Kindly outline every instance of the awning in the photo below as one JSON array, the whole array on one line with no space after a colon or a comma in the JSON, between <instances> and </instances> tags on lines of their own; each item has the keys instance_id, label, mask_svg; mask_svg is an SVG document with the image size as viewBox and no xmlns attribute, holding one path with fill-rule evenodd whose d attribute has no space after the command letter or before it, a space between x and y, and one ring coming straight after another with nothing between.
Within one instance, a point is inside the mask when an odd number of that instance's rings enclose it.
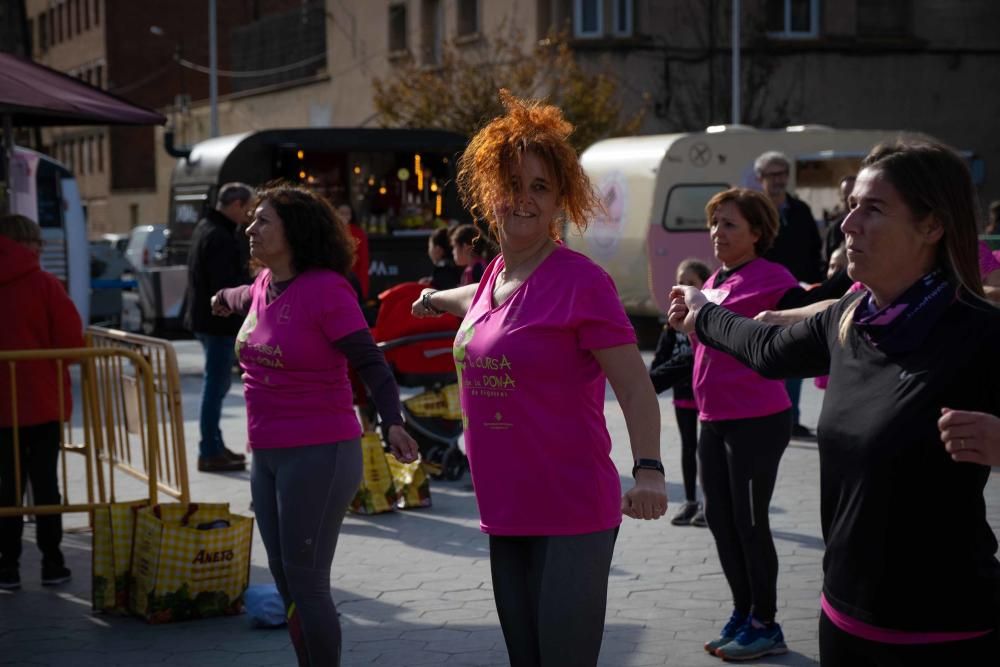
<instances>
[{"instance_id":1,"label":"awning","mask_svg":"<svg viewBox=\"0 0 1000 667\"><path fill-rule=\"evenodd\" d=\"M163 125L167 119L159 113L136 105L72 77L29 60L5 53L0 53L0 117L9 116L11 126L18 127L80 125Z\"/></svg>"}]
</instances>

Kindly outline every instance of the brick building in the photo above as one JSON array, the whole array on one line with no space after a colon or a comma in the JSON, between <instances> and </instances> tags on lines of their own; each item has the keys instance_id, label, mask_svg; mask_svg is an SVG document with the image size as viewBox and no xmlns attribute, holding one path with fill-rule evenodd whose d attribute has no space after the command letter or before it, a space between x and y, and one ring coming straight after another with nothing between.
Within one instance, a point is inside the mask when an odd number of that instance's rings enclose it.
<instances>
[{"instance_id":1,"label":"brick building","mask_svg":"<svg viewBox=\"0 0 1000 667\"><path fill-rule=\"evenodd\" d=\"M34 59L146 107L166 109L175 116L186 113L192 101L208 98L208 3L201 0L176 0L170 3L143 3L124 0L26 0L27 27ZM125 231L137 224L164 223L166 212L156 192L169 186L158 176L157 157L161 152L158 130L150 127L64 127L41 132L42 149L69 165L77 175L87 213L90 232ZM217 0L218 70L281 69L276 75L247 78L219 77L219 95L225 96L242 89L309 80L325 68L325 30L322 3L291 0ZM281 66L299 60L306 49L313 57L300 67L286 68ZM260 49L265 34L269 37L270 50Z\"/></svg>"},{"instance_id":2,"label":"brick building","mask_svg":"<svg viewBox=\"0 0 1000 667\"><path fill-rule=\"evenodd\" d=\"M554 29L568 28L576 54L588 66L615 74L626 109L649 101L642 133L694 130L730 121L731 0L251 0L218 0L219 118L222 135L272 127L371 126L376 124L371 79L387 76L404 57L434 68L446 42L471 51L492 37L516 30L527 47ZM1000 134L994 130L1000 110L1000 3L980 0L742 0L742 123L765 127L813 123L845 128L907 129L929 133L983 158L982 191L984 199L1000 199ZM35 59L165 113L176 127L178 144L198 142L209 135L207 1L140 3L123 0L25 0ZM165 222L170 173L175 161L162 148L161 128L67 128L43 132L43 147L75 167L89 209L92 232L121 230L140 222Z\"/></svg>"}]
</instances>

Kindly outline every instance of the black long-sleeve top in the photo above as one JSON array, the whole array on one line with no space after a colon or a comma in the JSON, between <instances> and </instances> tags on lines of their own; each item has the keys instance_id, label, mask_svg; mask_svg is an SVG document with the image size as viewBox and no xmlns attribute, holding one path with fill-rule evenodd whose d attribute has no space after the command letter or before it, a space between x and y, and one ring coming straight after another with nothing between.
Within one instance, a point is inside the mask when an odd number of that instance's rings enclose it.
<instances>
[{"instance_id":1,"label":"black long-sleeve top","mask_svg":"<svg viewBox=\"0 0 1000 667\"><path fill-rule=\"evenodd\" d=\"M658 341L649 373L655 392L658 394L672 387L675 400L694 401L692 376L694 361L694 357L691 345L686 336L670 328L665 328Z\"/></svg>"},{"instance_id":2,"label":"black long-sleeve top","mask_svg":"<svg viewBox=\"0 0 1000 667\"><path fill-rule=\"evenodd\" d=\"M976 303L968 296L953 302L916 351L890 358L852 327L843 345L837 340L841 316L860 295L849 295L822 313L789 327L761 324L710 304L701 309L696 325L699 341L737 357L763 376L776 378L830 375L817 432L821 469L821 519L826 548L824 559L824 596L834 608L864 622L883 628L917 632L986 630L1000 626L1000 565L995 557L998 543L987 522L983 491L991 469L977 464L954 462L944 450L937 423L942 407L1000 414L1000 358L994 347L1000 336L1000 310Z\"/></svg>"}]
</instances>

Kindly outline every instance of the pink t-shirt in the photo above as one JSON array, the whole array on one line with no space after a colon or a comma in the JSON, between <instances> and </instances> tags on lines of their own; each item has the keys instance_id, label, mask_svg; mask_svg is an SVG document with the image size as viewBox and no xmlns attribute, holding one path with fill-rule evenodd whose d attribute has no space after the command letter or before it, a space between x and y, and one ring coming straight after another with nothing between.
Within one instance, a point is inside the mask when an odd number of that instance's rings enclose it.
<instances>
[{"instance_id":1,"label":"pink t-shirt","mask_svg":"<svg viewBox=\"0 0 1000 667\"><path fill-rule=\"evenodd\" d=\"M587 257L559 245L502 305L491 307L493 284L504 263L500 255L488 266L472 304L456 336L454 352L459 376L466 448L484 532L495 535L572 535L611 529L621 524L621 490L618 472L610 457L611 441L604 419L605 375L591 351L637 342L610 277Z\"/></svg>"},{"instance_id":2,"label":"pink t-shirt","mask_svg":"<svg viewBox=\"0 0 1000 667\"><path fill-rule=\"evenodd\" d=\"M243 374L248 426L248 440L251 448L277 448L330 443L360 437L361 430L354 408L346 357L332 345L338 339L367 327L354 290L343 276L328 270L312 270L301 274L270 304L266 303L266 290L271 278L270 271L265 270L258 275L251 288L252 305L237 338L236 349Z\"/></svg>"},{"instance_id":3,"label":"pink t-shirt","mask_svg":"<svg viewBox=\"0 0 1000 667\"><path fill-rule=\"evenodd\" d=\"M1000 262L990 249L988 245L983 241L978 241L978 253L980 272L981 277L984 279L994 271L1000 270Z\"/></svg>"},{"instance_id":4,"label":"pink t-shirt","mask_svg":"<svg viewBox=\"0 0 1000 667\"><path fill-rule=\"evenodd\" d=\"M693 334L691 338L694 352L693 388L699 408L699 418L704 421L741 419L771 415L792 407L783 381L765 379L728 354L702 345ZM752 317L764 310L773 310L782 296L798 284L793 275L783 266L758 257L740 268L718 287L709 289L707 285L714 285L717 271L707 280L704 292L709 300L740 315Z\"/></svg>"}]
</instances>

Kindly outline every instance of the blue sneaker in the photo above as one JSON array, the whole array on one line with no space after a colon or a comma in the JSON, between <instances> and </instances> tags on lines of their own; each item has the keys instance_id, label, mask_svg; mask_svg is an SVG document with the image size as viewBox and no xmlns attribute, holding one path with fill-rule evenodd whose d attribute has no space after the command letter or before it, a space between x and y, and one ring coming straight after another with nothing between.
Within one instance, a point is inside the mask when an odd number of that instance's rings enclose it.
<instances>
[{"instance_id":1,"label":"blue sneaker","mask_svg":"<svg viewBox=\"0 0 1000 667\"><path fill-rule=\"evenodd\" d=\"M768 626L757 628L751 622L747 622L740 630L734 640L716 650L715 655L727 661L751 660L770 655L784 654L788 651L780 625L775 622Z\"/></svg>"},{"instance_id":2,"label":"blue sneaker","mask_svg":"<svg viewBox=\"0 0 1000 667\"><path fill-rule=\"evenodd\" d=\"M729 620L724 627L719 637L705 643L704 647L707 652L714 655L717 649L728 644L734 640L744 625L748 623L749 617L741 614L734 610Z\"/></svg>"}]
</instances>

